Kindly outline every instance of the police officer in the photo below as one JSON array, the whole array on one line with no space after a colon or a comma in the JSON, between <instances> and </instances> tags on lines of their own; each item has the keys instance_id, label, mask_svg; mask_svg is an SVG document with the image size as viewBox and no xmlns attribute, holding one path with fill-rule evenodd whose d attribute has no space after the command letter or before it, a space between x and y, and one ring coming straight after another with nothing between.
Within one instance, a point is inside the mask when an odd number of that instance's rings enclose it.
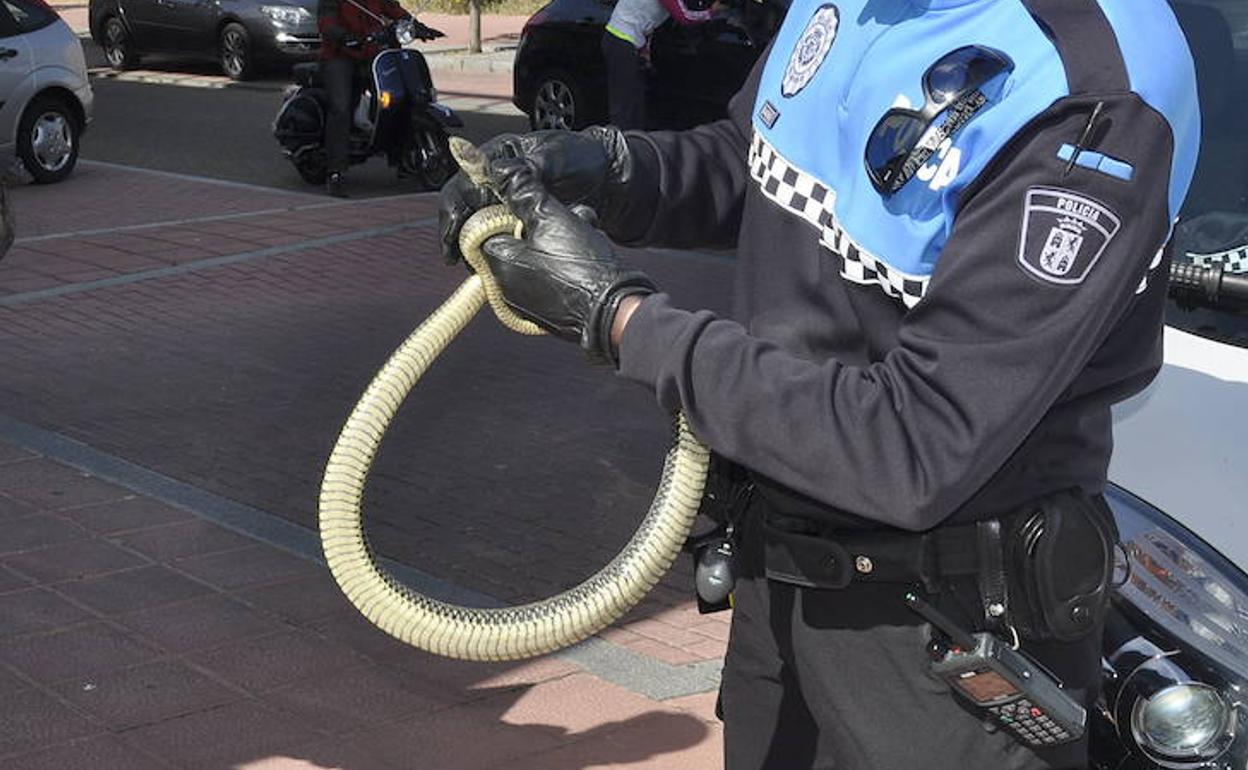
<instances>
[{"instance_id":1,"label":"police officer","mask_svg":"<svg viewBox=\"0 0 1248 770\"><path fill-rule=\"evenodd\" d=\"M1165 0L795 0L775 40L721 121L681 133L551 132L501 138L490 145L493 188L525 222L524 238L493 238L484 249L511 305L549 330L615 365L619 375L653 390L663 408L681 411L713 451L746 468L757 493L742 522L743 561L721 689L727 770L816 768L989 770L1086 767L1087 739L1033 748L996 729L930 674L930 656L942 637L901 603L902 590L917 590L956 621L1018 643L1089 706L1097 694L1102 629L1115 533L1102 496L1111 448L1111 405L1141 390L1159 369L1168 241L1197 159L1199 119L1191 54ZM588 204L611 239L626 244L737 247L735 318L678 309L650 278L623 265L607 238L564 204ZM443 189L443 251L455 260L458 226L492 195L460 177Z\"/></svg>"}]
</instances>

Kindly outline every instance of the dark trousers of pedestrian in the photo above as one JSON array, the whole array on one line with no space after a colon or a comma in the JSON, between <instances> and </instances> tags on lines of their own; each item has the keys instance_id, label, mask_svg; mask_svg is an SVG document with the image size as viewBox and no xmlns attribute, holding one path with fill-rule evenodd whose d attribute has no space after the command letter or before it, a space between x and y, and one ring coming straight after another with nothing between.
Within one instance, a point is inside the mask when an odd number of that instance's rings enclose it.
<instances>
[{"instance_id":1,"label":"dark trousers of pedestrian","mask_svg":"<svg viewBox=\"0 0 1248 770\"><path fill-rule=\"evenodd\" d=\"M646 88L646 69L639 50L631 43L609 32L603 32L602 49L606 65L608 108L610 123L621 130L647 129Z\"/></svg>"},{"instance_id":2,"label":"dark trousers of pedestrian","mask_svg":"<svg viewBox=\"0 0 1248 770\"><path fill-rule=\"evenodd\" d=\"M844 589L809 588L766 578L760 521L765 503L756 500L747 516L742 541L743 575L736 583L731 631L720 693L724 733L726 770L1025 770L1084 769L1087 765L1087 739L1039 751L1029 749L1003 731L989 729L982 713L955 697L946 684L929 674L931 629L902 599L906 586L899 583L855 583ZM1083 639L1068 643L1032 643L1024 638L1022 648L1054 673L1070 692L1090 707L1100 685L1100 627ZM949 584L928 600L970 628L979 599L974 581Z\"/></svg>"},{"instance_id":3,"label":"dark trousers of pedestrian","mask_svg":"<svg viewBox=\"0 0 1248 770\"><path fill-rule=\"evenodd\" d=\"M327 171L332 174L345 172L349 164L349 140L353 116L354 98L357 92L357 86L366 71L366 66L352 59L325 59L320 64L328 105L328 113L325 117L325 143L327 159Z\"/></svg>"}]
</instances>

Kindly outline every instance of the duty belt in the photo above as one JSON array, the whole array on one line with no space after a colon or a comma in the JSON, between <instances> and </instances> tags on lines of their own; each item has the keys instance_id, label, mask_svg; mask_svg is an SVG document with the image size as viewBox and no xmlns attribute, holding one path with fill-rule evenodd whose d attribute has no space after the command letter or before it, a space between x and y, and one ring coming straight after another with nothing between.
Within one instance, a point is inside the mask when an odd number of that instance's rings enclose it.
<instances>
[{"instance_id":1,"label":"duty belt","mask_svg":"<svg viewBox=\"0 0 1248 770\"><path fill-rule=\"evenodd\" d=\"M1006 588L1001 541L1002 521L996 518L955 526L945 526L923 533L892 531L827 529L809 519L791 517L768 512L763 521L766 573L769 579L811 588L844 589L856 582L922 584L927 591L938 591L942 582L952 577L975 576L979 585L986 620L992 622L1005 612Z\"/></svg>"}]
</instances>

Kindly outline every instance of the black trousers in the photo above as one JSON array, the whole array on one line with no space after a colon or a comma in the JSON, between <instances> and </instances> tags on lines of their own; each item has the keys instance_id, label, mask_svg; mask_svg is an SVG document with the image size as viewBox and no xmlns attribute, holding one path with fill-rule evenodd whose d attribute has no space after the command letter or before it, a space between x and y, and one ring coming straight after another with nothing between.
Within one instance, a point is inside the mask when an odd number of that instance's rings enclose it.
<instances>
[{"instance_id":1,"label":"black trousers","mask_svg":"<svg viewBox=\"0 0 1248 770\"><path fill-rule=\"evenodd\" d=\"M608 32L603 32L602 49L606 65L609 120L612 125L622 130L647 129L646 88L646 71L639 50L632 44Z\"/></svg>"},{"instance_id":2,"label":"black trousers","mask_svg":"<svg viewBox=\"0 0 1248 770\"><path fill-rule=\"evenodd\" d=\"M1088 739L1034 753L1004 732L989 732L982 717L956 699L944 683L928 674L930 628L902 602L903 584L855 584L840 590L805 588L765 578L760 521L762 502L756 501L746 518L742 540L742 575L734 592L734 612L720 695L725 727L725 770L1040 770L1086 768ZM1074 643L1036 643L1023 639L1023 649L1044 665L1090 708L1099 687L1101 634L1099 630ZM965 584L951 584L929 600L970 628L979 599L973 580Z\"/></svg>"},{"instance_id":3,"label":"black trousers","mask_svg":"<svg viewBox=\"0 0 1248 770\"><path fill-rule=\"evenodd\" d=\"M325 117L325 143L327 158L327 169L329 173L344 172L349 164L349 139L352 123L352 113L356 98L368 72L368 63L344 58L322 60L321 68L328 104L328 113Z\"/></svg>"}]
</instances>

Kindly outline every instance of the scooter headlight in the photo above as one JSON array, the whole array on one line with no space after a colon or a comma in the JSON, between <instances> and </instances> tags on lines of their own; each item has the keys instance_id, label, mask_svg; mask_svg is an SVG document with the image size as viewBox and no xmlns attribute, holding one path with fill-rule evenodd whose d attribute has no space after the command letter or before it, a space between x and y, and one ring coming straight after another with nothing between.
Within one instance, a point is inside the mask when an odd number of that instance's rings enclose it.
<instances>
[{"instance_id":1,"label":"scooter headlight","mask_svg":"<svg viewBox=\"0 0 1248 770\"><path fill-rule=\"evenodd\" d=\"M400 45L405 46L412 42L416 39L414 23L409 19L402 19L396 25L395 29L396 37Z\"/></svg>"},{"instance_id":2,"label":"scooter headlight","mask_svg":"<svg viewBox=\"0 0 1248 770\"><path fill-rule=\"evenodd\" d=\"M1234 712L1220 692L1210 686L1199 683L1185 683L1167 687L1149 696L1136 701L1131 722L1132 733L1142 748L1170 759L1186 759L1207 758L1219 755L1225 748Z\"/></svg>"},{"instance_id":3,"label":"scooter headlight","mask_svg":"<svg viewBox=\"0 0 1248 770\"><path fill-rule=\"evenodd\" d=\"M261 12L274 22L286 26L297 26L312 21L312 15L308 10L302 7L289 5L267 5L260 8Z\"/></svg>"}]
</instances>

